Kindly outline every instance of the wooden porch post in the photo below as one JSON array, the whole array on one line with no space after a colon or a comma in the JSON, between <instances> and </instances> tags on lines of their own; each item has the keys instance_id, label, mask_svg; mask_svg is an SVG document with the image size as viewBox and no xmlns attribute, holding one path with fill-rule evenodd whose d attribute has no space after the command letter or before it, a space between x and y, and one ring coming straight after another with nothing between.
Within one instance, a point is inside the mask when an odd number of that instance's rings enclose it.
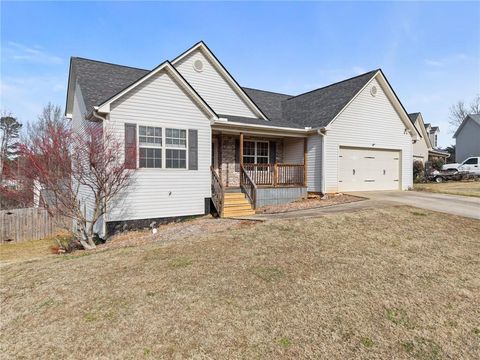
<instances>
[{"instance_id":1,"label":"wooden porch post","mask_svg":"<svg viewBox=\"0 0 480 360\"><path fill-rule=\"evenodd\" d=\"M243 132L240 132L240 147L239 152L240 170L240 177L239 181L241 187L242 184L243 166L243 149L244 143L243 145L244 139Z\"/></svg>"},{"instance_id":2,"label":"wooden porch post","mask_svg":"<svg viewBox=\"0 0 480 360\"><path fill-rule=\"evenodd\" d=\"M307 186L307 151L308 153L307 146L308 138L305 137L304 140L304 176L304 186Z\"/></svg>"}]
</instances>

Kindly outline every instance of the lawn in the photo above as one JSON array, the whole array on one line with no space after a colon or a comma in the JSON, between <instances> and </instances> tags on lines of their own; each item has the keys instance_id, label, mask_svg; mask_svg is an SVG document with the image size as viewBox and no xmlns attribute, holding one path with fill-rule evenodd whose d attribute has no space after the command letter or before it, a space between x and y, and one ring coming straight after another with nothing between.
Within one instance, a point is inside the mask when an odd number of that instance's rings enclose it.
<instances>
[{"instance_id":1,"label":"lawn","mask_svg":"<svg viewBox=\"0 0 480 360\"><path fill-rule=\"evenodd\" d=\"M414 190L431 192L438 193L442 193L456 195L462 195L467 196L480 197L480 181L449 181L451 182L438 183L414 184Z\"/></svg>"},{"instance_id":2,"label":"lawn","mask_svg":"<svg viewBox=\"0 0 480 360\"><path fill-rule=\"evenodd\" d=\"M49 255L40 259L4 264L0 267L2 279L0 290L1 312L0 350L4 359L16 358L35 359L99 358L108 359L209 358L276 359L280 358L373 359L477 359L480 351L480 221L401 206L343 214L333 214L314 219L245 224L214 233L192 234L183 239L89 252L84 255Z\"/></svg>"}]
</instances>

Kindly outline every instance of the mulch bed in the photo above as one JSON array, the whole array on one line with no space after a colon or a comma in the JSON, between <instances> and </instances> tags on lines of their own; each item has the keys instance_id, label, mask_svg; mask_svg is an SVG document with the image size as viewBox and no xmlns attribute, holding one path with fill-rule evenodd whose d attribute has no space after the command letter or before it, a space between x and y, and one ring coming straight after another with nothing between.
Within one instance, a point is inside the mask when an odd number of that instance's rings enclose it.
<instances>
[{"instance_id":1,"label":"mulch bed","mask_svg":"<svg viewBox=\"0 0 480 360\"><path fill-rule=\"evenodd\" d=\"M347 203L359 201L364 200L363 198L349 195L341 194L336 194L334 195L328 195L327 198L322 200L319 195L309 196L309 198L286 204L280 205L275 205L267 206L257 209L255 213L262 214L270 214L288 212L298 210L302 210L316 208Z\"/></svg>"}]
</instances>

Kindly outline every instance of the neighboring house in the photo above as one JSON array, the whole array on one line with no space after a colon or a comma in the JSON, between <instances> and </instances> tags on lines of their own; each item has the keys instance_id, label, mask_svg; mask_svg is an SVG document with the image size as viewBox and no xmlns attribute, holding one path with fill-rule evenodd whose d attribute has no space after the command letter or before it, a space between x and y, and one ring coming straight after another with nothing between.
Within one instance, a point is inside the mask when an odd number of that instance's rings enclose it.
<instances>
[{"instance_id":1,"label":"neighboring house","mask_svg":"<svg viewBox=\"0 0 480 360\"><path fill-rule=\"evenodd\" d=\"M460 163L469 157L476 157L480 156L480 114L471 114L466 117L457 130L453 136L456 140L455 155L456 162Z\"/></svg>"},{"instance_id":2,"label":"neighboring house","mask_svg":"<svg viewBox=\"0 0 480 360\"><path fill-rule=\"evenodd\" d=\"M427 162L439 158L445 160L449 157L449 153L438 149L438 133L440 132L439 127L435 126L432 127L429 123L424 123L423 117L421 113L417 112L418 113L410 113L409 116L411 120L422 137L413 143L413 160L421 160L424 164Z\"/></svg>"},{"instance_id":3,"label":"neighboring house","mask_svg":"<svg viewBox=\"0 0 480 360\"><path fill-rule=\"evenodd\" d=\"M110 204L105 221L112 226L130 220L138 220L147 225L150 220L203 214L209 211L210 198L223 217L252 213L252 208L291 201L307 196L307 192L330 193L360 190L374 190L407 189L412 186L412 142L420 137L404 108L381 70L375 70L328 86L295 96L241 87L202 41L173 60L164 62L151 71L79 58L71 58L66 110L76 131L83 132L88 121L98 121L125 140L125 163L136 169L134 185L114 204ZM88 212L91 196L85 189L84 200Z\"/></svg>"}]
</instances>

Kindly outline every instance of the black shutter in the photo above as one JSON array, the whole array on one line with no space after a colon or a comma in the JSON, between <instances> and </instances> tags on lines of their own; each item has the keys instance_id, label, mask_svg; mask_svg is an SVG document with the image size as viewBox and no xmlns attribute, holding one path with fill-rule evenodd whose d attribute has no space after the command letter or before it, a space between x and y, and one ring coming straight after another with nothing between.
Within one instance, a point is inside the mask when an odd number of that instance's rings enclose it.
<instances>
[{"instance_id":1,"label":"black shutter","mask_svg":"<svg viewBox=\"0 0 480 360\"><path fill-rule=\"evenodd\" d=\"M198 130L194 130L190 129L188 131L188 169L191 170L198 170Z\"/></svg>"},{"instance_id":2,"label":"black shutter","mask_svg":"<svg viewBox=\"0 0 480 360\"><path fill-rule=\"evenodd\" d=\"M276 141L270 141L269 144L269 163L271 164L275 164L276 162Z\"/></svg>"},{"instance_id":3,"label":"black shutter","mask_svg":"<svg viewBox=\"0 0 480 360\"><path fill-rule=\"evenodd\" d=\"M125 168L130 169L136 169L137 165L137 145L136 128L136 124L125 124L125 158L124 160Z\"/></svg>"},{"instance_id":4,"label":"black shutter","mask_svg":"<svg viewBox=\"0 0 480 360\"><path fill-rule=\"evenodd\" d=\"M239 139L235 139L235 171L238 172L240 171L240 141Z\"/></svg>"}]
</instances>

